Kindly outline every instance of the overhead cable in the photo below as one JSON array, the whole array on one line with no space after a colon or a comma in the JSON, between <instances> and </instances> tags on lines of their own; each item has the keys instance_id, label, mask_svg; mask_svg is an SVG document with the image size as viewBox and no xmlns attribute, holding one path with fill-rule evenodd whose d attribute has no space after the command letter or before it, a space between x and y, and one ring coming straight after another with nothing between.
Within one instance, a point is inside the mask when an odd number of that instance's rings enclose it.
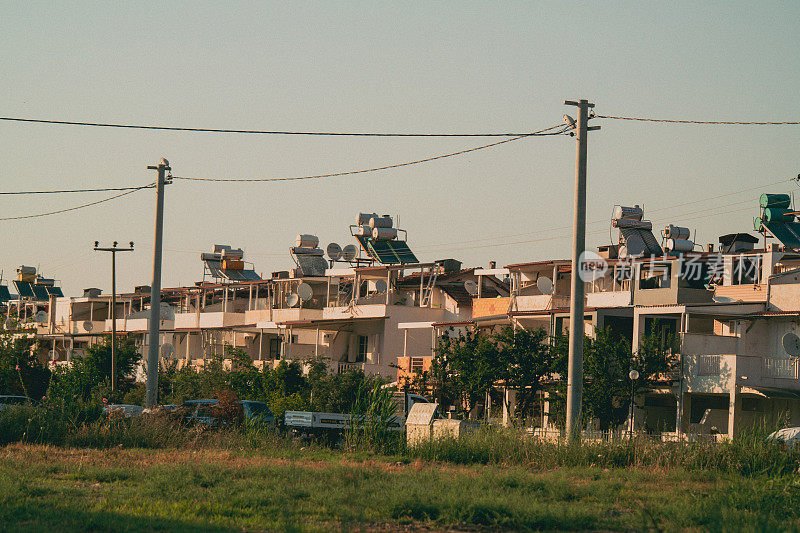
<instances>
[{"instance_id":1,"label":"overhead cable","mask_svg":"<svg viewBox=\"0 0 800 533\"><path fill-rule=\"evenodd\" d=\"M113 128L188 132L247 134L306 136L345 136L368 137L520 137L538 134L540 132L518 133L499 133L493 132L479 133L397 133L375 132L341 132L307 131L256 130L238 129L199 128L187 127L126 124L120 123L106 123L37 119L14 117L0 117L0 120L27 123Z\"/></svg>"},{"instance_id":2,"label":"overhead cable","mask_svg":"<svg viewBox=\"0 0 800 533\"><path fill-rule=\"evenodd\" d=\"M207 182L272 182L305 180L320 179L350 175L363 174L424 163L460 155L485 149L532 136L549 135L560 135L569 129L560 124L532 134L523 135L484 145L454 152L402 163L388 165L358 170L324 174L288 177L256 178L210 178L175 176L169 176L174 180L183 180ZM561 130L551 133L542 133L559 127Z\"/></svg>"},{"instance_id":3,"label":"overhead cable","mask_svg":"<svg viewBox=\"0 0 800 533\"><path fill-rule=\"evenodd\" d=\"M77 210L110 201L146 188L151 188L156 185L152 183L107 198L84 204L68 208L47 212L30 215L0 218L0 221L5 221L25 219L35 218L58 214Z\"/></svg>"},{"instance_id":4,"label":"overhead cable","mask_svg":"<svg viewBox=\"0 0 800 533\"><path fill-rule=\"evenodd\" d=\"M504 238L519 237L548 233L554 231L567 230L572 227L568 225L540 229L535 231L500 235L460 241L454 241L424 245L419 248L420 251L428 251L454 244L468 244L496 240ZM653 209L647 209L647 213L658 212L675 208L704 202L738 194L761 188L787 183L795 179L789 179L738 190L733 192L720 195L713 196ZM691 215L697 213L705 213L706 209L699 211L693 211L686 213L657 218L656 220L683 220L684 215ZM752 202L754 200L746 200L709 208L716 209L738 205L748 202ZM606 218L588 221L586 225L605 223L609 223L611 219ZM521 243L536 241L519 241Z\"/></svg>"},{"instance_id":5,"label":"overhead cable","mask_svg":"<svg viewBox=\"0 0 800 533\"><path fill-rule=\"evenodd\" d=\"M118 187L116 188L105 188L83 189L57 190L27 191L0 191L0 195L26 195L49 194L78 193L98 192L109 191L132 191L141 189L141 187Z\"/></svg>"},{"instance_id":6,"label":"overhead cable","mask_svg":"<svg viewBox=\"0 0 800 533\"><path fill-rule=\"evenodd\" d=\"M766 121L762 122L748 121L711 121L689 120L662 119L639 117L600 115L594 115L589 118L594 118L620 120L647 122L686 124L709 125L800 125L800 121Z\"/></svg>"}]
</instances>

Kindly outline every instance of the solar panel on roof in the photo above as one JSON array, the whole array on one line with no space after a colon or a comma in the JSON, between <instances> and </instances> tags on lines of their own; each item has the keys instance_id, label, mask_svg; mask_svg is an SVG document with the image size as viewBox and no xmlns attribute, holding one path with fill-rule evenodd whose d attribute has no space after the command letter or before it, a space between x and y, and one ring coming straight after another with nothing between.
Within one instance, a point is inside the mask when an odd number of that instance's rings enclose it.
<instances>
[{"instance_id":1,"label":"solar panel on roof","mask_svg":"<svg viewBox=\"0 0 800 533\"><path fill-rule=\"evenodd\" d=\"M383 264L396 264L415 263L419 261L410 249L405 241L397 240L380 239L376 240L365 236L355 236L366 253L373 259Z\"/></svg>"},{"instance_id":2,"label":"solar panel on roof","mask_svg":"<svg viewBox=\"0 0 800 533\"><path fill-rule=\"evenodd\" d=\"M413 254L405 241L393 240L370 240L369 245L374 252L374 254L381 263L386 264L395 264L414 263L418 262L417 257Z\"/></svg>"},{"instance_id":3,"label":"solar panel on roof","mask_svg":"<svg viewBox=\"0 0 800 533\"><path fill-rule=\"evenodd\" d=\"M295 255L296 259L304 276L324 276L325 272L329 265L327 261L322 257L314 255Z\"/></svg>"},{"instance_id":4,"label":"solar panel on roof","mask_svg":"<svg viewBox=\"0 0 800 533\"><path fill-rule=\"evenodd\" d=\"M31 284L28 282L14 280L13 282L15 286L20 297L34 297L35 295L32 288Z\"/></svg>"},{"instance_id":5,"label":"solar panel on roof","mask_svg":"<svg viewBox=\"0 0 800 533\"><path fill-rule=\"evenodd\" d=\"M55 296L58 297L63 297L64 295L62 289L59 287L51 286L47 286L46 289L49 295Z\"/></svg>"},{"instance_id":6,"label":"solar panel on roof","mask_svg":"<svg viewBox=\"0 0 800 533\"><path fill-rule=\"evenodd\" d=\"M770 222L762 221L762 224L772 235L783 243L785 247L796 249L800 249L800 223Z\"/></svg>"},{"instance_id":7,"label":"solar panel on roof","mask_svg":"<svg viewBox=\"0 0 800 533\"><path fill-rule=\"evenodd\" d=\"M11 297L8 286L0 286L0 302L6 302L11 300Z\"/></svg>"},{"instance_id":8,"label":"solar panel on roof","mask_svg":"<svg viewBox=\"0 0 800 533\"><path fill-rule=\"evenodd\" d=\"M33 285L32 287L36 300L41 301L49 301L49 295L45 286L39 285Z\"/></svg>"},{"instance_id":9,"label":"solar panel on roof","mask_svg":"<svg viewBox=\"0 0 800 533\"><path fill-rule=\"evenodd\" d=\"M651 231L635 228L619 228L622 235L625 240L625 245L629 255L635 256L644 254L657 255L662 253L662 250Z\"/></svg>"},{"instance_id":10,"label":"solar panel on roof","mask_svg":"<svg viewBox=\"0 0 800 533\"><path fill-rule=\"evenodd\" d=\"M253 270L245 270L240 272L242 273L246 280L252 281L259 280L262 278Z\"/></svg>"}]
</instances>

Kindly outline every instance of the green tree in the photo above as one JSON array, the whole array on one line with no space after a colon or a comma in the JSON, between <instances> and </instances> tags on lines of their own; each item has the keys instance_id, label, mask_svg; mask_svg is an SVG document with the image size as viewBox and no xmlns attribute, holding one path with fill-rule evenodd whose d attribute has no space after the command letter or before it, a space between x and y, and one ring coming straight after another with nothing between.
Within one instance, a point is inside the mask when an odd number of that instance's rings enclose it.
<instances>
[{"instance_id":1,"label":"green tree","mask_svg":"<svg viewBox=\"0 0 800 533\"><path fill-rule=\"evenodd\" d=\"M134 385L135 371L141 357L132 341L118 339L116 363L118 382L116 389L112 394L111 387L111 337L106 337L102 342L89 347L83 356L73 356L71 367L60 367L53 373L47 395L52 399L59 398L67 404L91 400L98 403L104 398L113 403L120 400Z\"/></svg>"},{"instance_id":2,"label":"green tree","mask_svg":"<svg viewBox=\"0 0 800 533\"><path fill-rule=\"evenodd\" d=\"M40 400L46 392L50 378L50 371L46 365L38 360L36 353L37 343L31 336L18 332L15 324L11 324L8 329L0 319L0 394L20 395L29 397L35 400Z\"/></svg>"},{"instance_id":3,"label":"green tree","mask_svg":"<svg viewBox=\"0 0 800 533\"><path fill-rule=\"evenodd\" d=\"M508 389L517 390L517 409L519 413L525 414L531 411L537 400L537 394L542 388L544 379L553 374L556 368L557 352L553 350L549 341L549 337L544 329L540 328L535 330L515 329L510 326L506 326L493 336L498 348L500 372L499 379L503 380Z\"/></svg>"}]
</instances>

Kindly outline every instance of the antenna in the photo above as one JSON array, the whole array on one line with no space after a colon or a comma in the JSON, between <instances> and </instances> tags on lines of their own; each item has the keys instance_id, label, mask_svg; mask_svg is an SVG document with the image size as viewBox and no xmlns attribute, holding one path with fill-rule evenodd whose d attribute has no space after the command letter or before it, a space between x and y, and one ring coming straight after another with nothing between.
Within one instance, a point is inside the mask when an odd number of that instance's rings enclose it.
<instances>
[{"instance_id":1,"label":"antenna","mask_svg":"<svg viewBox=\"0 0 800 533\"><path fill-rule=\"evenodd\" d=\"M475 281L471 280L466 280L464 283L464 287L465 289L469 294L474 296L477 295L478 289L478 285Z\"/></svg>"},{"instance_id":2,"label":"antenna","mask_svg":"<svg viewBox=\"0 0 800 533\"><path fill-rule=\"evenodd\" d=\"M330 260L337 261L341 259L342 255L342 249L340 245L332 241L326 248L326 252Z\"/></svg>"},{"instance_id":3,"label":"antenna","mask_svg":"<svg viewBox=\"0 0 800 533\"><path fill-rule=\"evenodd\" d=\"M553 281L549 278L545 276L540 276L536 282L537 288L543 293L541 294L549 295L553 294L554 288Z\"/></svg>"},{"instance_id":4,"label":"antenna","mask_svg":"<svg viewBox=\"0 0 800 533\"><path fill-rule=\"evenodd\" d=\"M796 357L800 356L800 338L795 334L791 332L786 332L782 337L782 345L787 354L792 357Z\"/></svg>"},{"instance_id":5,"label":"antenna","mask_svg":"<svg viewBox=\"0 0 800 533\"><path fill-rule=\"evenodd\" d=\"M301 301L305 302L309 300L313 295L312 287L308 284L303 282L304 283L300 283L297 289L297 295Z\"/></svg>"},{"instance_id":6,"label":"antenna","mask_svg":"<svg viewBox=\"0 0 800 533\"><path fill-rule=\"evenodd\" d=\"M287 295L286 303L288 307L295 307L299 304L300 300L300 298L297 293L293 293L288 296Z\"/></svg>"},{"instance_id":7,"label":"antenna","mask_svg":"<svg viewBox=\"0 0 800 533\"><path fill-rule=\"evenodd\" d=\"M350 244L345 246L342 250L342 259L349 262L355 259L357 253L357 249L355 245Z\"/></svg>"},{"instance_id":8,"label":"antenna","mask_svg":"<svg viewBox=\"0 0 800 533\"><path fill-rule=\"evenodd\" d=\"M160 352L161 357L165 358L169 358L175 352L173 344L169 343L166 343L161 345Z\"/></svg>"}]
</instances>

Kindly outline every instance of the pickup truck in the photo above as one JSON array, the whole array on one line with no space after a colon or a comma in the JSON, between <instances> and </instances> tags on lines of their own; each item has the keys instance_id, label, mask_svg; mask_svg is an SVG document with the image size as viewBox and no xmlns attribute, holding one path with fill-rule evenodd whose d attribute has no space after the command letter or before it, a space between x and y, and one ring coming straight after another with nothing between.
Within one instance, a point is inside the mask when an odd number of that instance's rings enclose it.
<instances>
[{"instance_id":1,"label":"pickup truck","mask_svg":"<svg viewBox=\"0 0 800 533\"><path fill-rule=\"evenodd\" d=\"M296 435L308 436L340 433L351 426L352 420L352 415L348 413L333 413L298 411L285 411L285 426ZM431 403L421 395L397 392L393 394L397 403L396 414L389 421L390 431L405 431L405 418L415 403Z\"/></svg>"}]
</instances>

